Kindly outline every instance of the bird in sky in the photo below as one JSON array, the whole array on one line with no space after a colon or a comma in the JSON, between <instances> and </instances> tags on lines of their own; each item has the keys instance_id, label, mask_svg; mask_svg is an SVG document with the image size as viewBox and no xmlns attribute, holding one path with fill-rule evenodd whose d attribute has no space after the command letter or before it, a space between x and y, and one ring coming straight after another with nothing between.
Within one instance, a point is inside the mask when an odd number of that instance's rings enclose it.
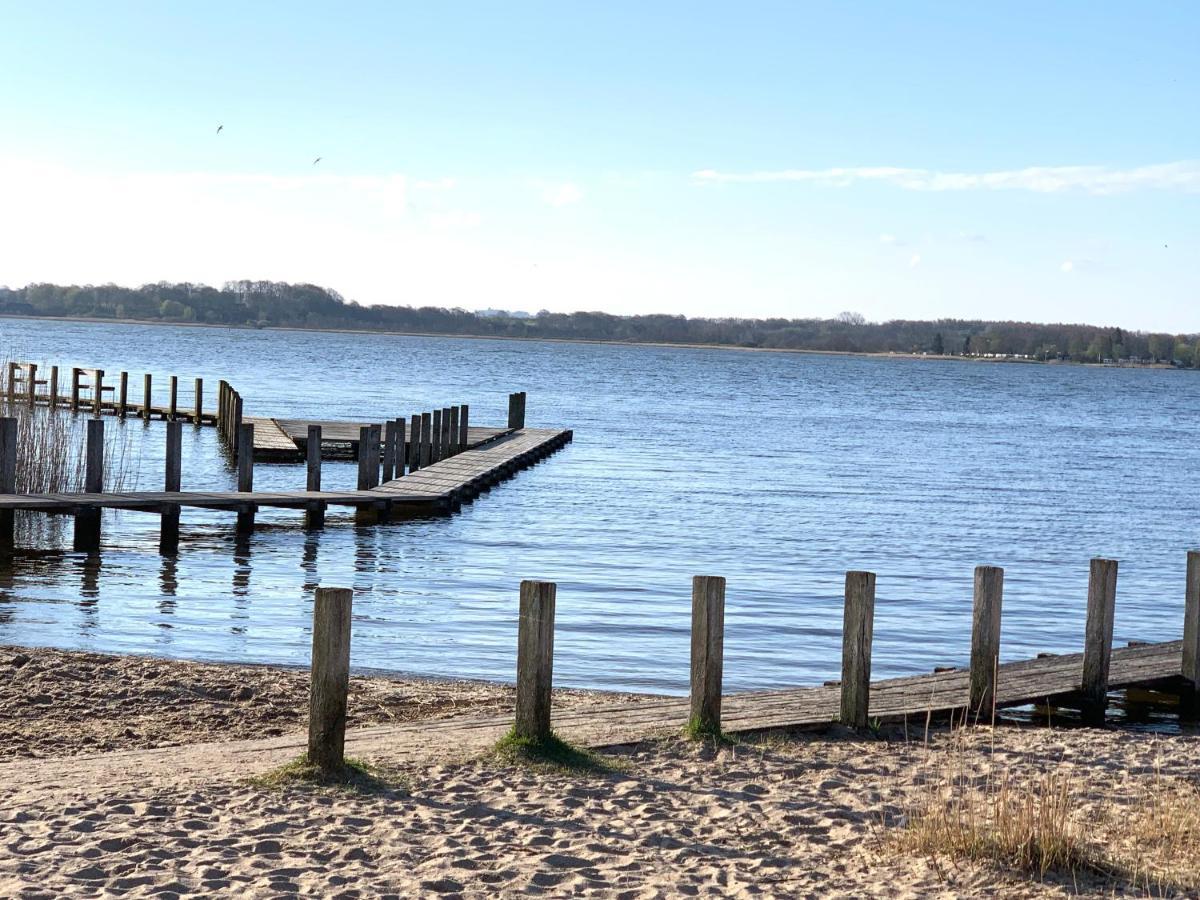
<instances>
[{"instance_id":1,"label":"bird in sky","mask_svg":"<svg viewBox=\"0 0 1200 900\"><path fill-rule=\"evenodd\" d=\"M223 124L219 124L217 130L216 129L216 134L220 134L222 132L223 128Z\"/></svg>"},{"instance_id":2,"label":"bird in sky","mask_svg":"<svg viewBox=\"0 0 1200 900\"><path fill-rule=\"evenodd\" d=\"M323 157L318 156L318 157L314 159L312 165L314 166L318 164L322 159Z\"/></svg>"}]
</instances>

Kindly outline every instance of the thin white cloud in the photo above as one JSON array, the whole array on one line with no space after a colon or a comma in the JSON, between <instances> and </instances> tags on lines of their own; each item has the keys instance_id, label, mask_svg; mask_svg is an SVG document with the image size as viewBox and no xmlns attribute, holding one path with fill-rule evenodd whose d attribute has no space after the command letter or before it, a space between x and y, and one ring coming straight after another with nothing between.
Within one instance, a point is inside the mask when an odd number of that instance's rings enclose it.
<instances>
[{"instance_id":1,"label":"thin white cloud","mask_svg":"<svg viewBox=\"0 0 1200 900\"><path fill-rule=\"evenodd\" d=\"M554 207L563 207L580 202L585 194L575 183L567 182L565 183L542 186L542 197L545 202Z\"/></svg>"},{"instance_id":2,"label":"thin white cloud","mask_svg":"<svg viewBox=\"0 0 1200 900\"><path fill-rule=\"evenodd\" d=\"M973 173L897 167L841 167L816 170L794 169L737 173L709 169L693 172L693 178L700 183L754 183L787 182L809 183L837 187L848 187L862 183L880 183L915 191L1019 190L1039 193L1056 193L1074 191L1099 195L1120 193L1143 189L1189 192L1200 192L1200 160L1184 160L1122 169L1103 166L1042 166L1013 170Z\"/></svg>"},{"instance_id":3,"label":"thin white cloud","mask_svg":"<svg viewBox=\"0 0 1200 900\"><path fill-rule=\"evenodd\" d=\"M884 233L879 236L879 241L884 244L896 244L896 237L890 234Z\"/></svg>"},{"instance_id":4,"label":"thin white cloud","mask_svg":"<svg viewBox=\"0 0 1200 900\"><path fill-rule=\"evenodd\" d=\"M1074 268L1074 264L1072 260L1065 260L1060 266L1060 271L1067 273L1072 272Z\"/></svg>"},{"instance_id":5,"label":"thin white cloud","mask_svg":"<svg viewBox=\"0 0 1200 900\"><path fill-rule=\"evenodd\" d=\"M909 268L914 268L920 265L922 259L920 254L913 254L909 260Z\"/></svg>"}]
</instances>

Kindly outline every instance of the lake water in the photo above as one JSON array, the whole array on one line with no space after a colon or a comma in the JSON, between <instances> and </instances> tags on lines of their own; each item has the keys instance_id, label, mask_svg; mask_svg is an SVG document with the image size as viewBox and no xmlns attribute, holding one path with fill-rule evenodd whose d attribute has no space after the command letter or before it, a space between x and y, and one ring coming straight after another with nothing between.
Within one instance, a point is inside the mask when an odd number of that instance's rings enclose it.
<instances>
[{"instance_id":1,"label":"lake water","mask_svg":"<svg viewBox=\"0 0 1200 900\"><path fill-rule=\"evenodd\" d=\"M165 561L157 552L158 517L139 513L106 513L103 553L92 560L71 552L69 519L55 548L22 553L0 575L0 642L235 661L306 663L312 592L317 585L354 587L354 666L430 675L512 679L518 584L523 577L558 581L555 680L562 685L685 693L687 685L691 575L716 573L727 577L726 688L733 690L810 684L838 676L844 571L862 568L878 573L874 671L880 677L916 673L967 659L974 565L1006 567L1002 658L1081 647L1090 556L1120 559L1115 639L1175 639L1182 631L1185 550L1200 544L1200 380L1195 372L965 363L672 348L0 320L0 350L15 359L131 371L131 395L140 398L140 372L181 376L181 408L190 406L191 377L203 376L210 399L220 378L231 381L245 397L247 414L376 420L467 401L473 424L503 424L509 391L527 390L529 425L573 427L575 443L447 517L355 529L349 514L333 512L323 533L305 534L298 512L261 510L258 531L241 547L234 542L231 515L185 510L179 558ZM184 489L233 489L236 479L211 430L185 426ZM139 487L161 488L163 424L124 423ZM255 487L302 488L302 465L258 465ZM354 465L326 462L326 486L353 487Z\"/></svg>"}]
</instances>

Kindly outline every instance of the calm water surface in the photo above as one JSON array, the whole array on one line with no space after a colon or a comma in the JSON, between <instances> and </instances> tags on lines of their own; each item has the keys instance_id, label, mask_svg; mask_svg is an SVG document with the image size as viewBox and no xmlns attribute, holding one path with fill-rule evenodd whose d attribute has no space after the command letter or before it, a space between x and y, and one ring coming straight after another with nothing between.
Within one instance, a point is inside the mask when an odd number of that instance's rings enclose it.
<instances>
[{"instance_id":1,"label":"calm water surface","mask_svg":"<svg viewBox=\"0 0 1200 900\"><path fill-rule=\"evenodd\" d=\"M838 676L843 572L858 567L878 572L874 667L878 676L909 674L967 660L973 566L984 563L1006 567L1003 658L1081 647L1089 557L1103 554L1121 560L1115 639L1171 639L1181 634L1185 550L1200 544L1200 379L1192 372L956 363L686 349L0 320L0 348L15 358L182 376L181 406L189 406L191 377L203 376L210 398L220 377L237 385L251 414L376 420L467 401L475 424L501 424L509 391L529 391L529 425L574 427L575 443L448 517L359 529L335 511L323 533L305 534L298 512L264 510L248 544L234 544L231 515L184 510L181 554L169 561L157 555L157 516L107 513L103 554L92 560L71 552L69 519L51 551L24 552L0 576L0 642L277 664L307 662L312 591L319 585L355 588L353 663L361 668L509 680L514 669L517 584L523 577L557 580L556 684L676 692L686 691L691 575L720 574L727 577L726 685L731 690L807 684ZM211 429L185 427L184 489L234 489L235 477ZM125 431L138 486L160 489L163 423L108 423ZM302 488L302 465L258 465L255 487ZM326 486L353 487L354 466L326 462Z\"/></svg>"}]
</instances>

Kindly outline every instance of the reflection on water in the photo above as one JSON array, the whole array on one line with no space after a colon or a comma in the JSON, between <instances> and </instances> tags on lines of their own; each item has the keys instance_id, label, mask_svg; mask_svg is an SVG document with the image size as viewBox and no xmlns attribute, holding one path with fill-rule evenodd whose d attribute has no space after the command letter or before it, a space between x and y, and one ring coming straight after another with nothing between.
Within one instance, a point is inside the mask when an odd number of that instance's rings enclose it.
<instances>
[{"instance_id":1,"label":"reflection on water","mask_svg":"<svg viewBox=\"0 0 1200 900\"><path fill-rule=\"evenodd\" d=\"M39 517L10 565L0 561L0 642L281 663L307 660L312 593L318 585L355 588L354 664L363 667L465 677L510 678L514 667L517 585L525 577L559 582L555 674L561 684L672 691L687 689L691 575L720 573L728 579L726 683L731 690L821 682L839 675L842 573L860 567L878 572L873 671L881 678L966 662L974 565L1006 567L1002 658L1076 650L1082 642L1089 557L1120 558L1115 639L1172 639L1181 634L1184 552L1200 543L1200 394L1196 373L950 363L657 348L6 321L4 337L17 357L141 372L230 380L247 399L249 414L376 419L467 401L477 424L502 422L508 391L528 390L530 424L574 427L575 443L448 517L425 517L356 528L352 511L330 509L325 530L305 530L302 511L260 509L253 535L236 536L231 513L184 509L177 557L159 555L159 516L135 512L105 513L100 555L72 554L70 517ZM183 428L183 487L192 490L233 490L234 471L212 428ZM161 489L165 430L160 422L105 420L129 442L133 480L142 489ZM265 490L303 488L304 465L258 465L254 484ZM322 479L333 490L356 484L354 463L329 461ZM294 360L311 360L320 379L297 376Z\"/></svg>"}]
</instances>

